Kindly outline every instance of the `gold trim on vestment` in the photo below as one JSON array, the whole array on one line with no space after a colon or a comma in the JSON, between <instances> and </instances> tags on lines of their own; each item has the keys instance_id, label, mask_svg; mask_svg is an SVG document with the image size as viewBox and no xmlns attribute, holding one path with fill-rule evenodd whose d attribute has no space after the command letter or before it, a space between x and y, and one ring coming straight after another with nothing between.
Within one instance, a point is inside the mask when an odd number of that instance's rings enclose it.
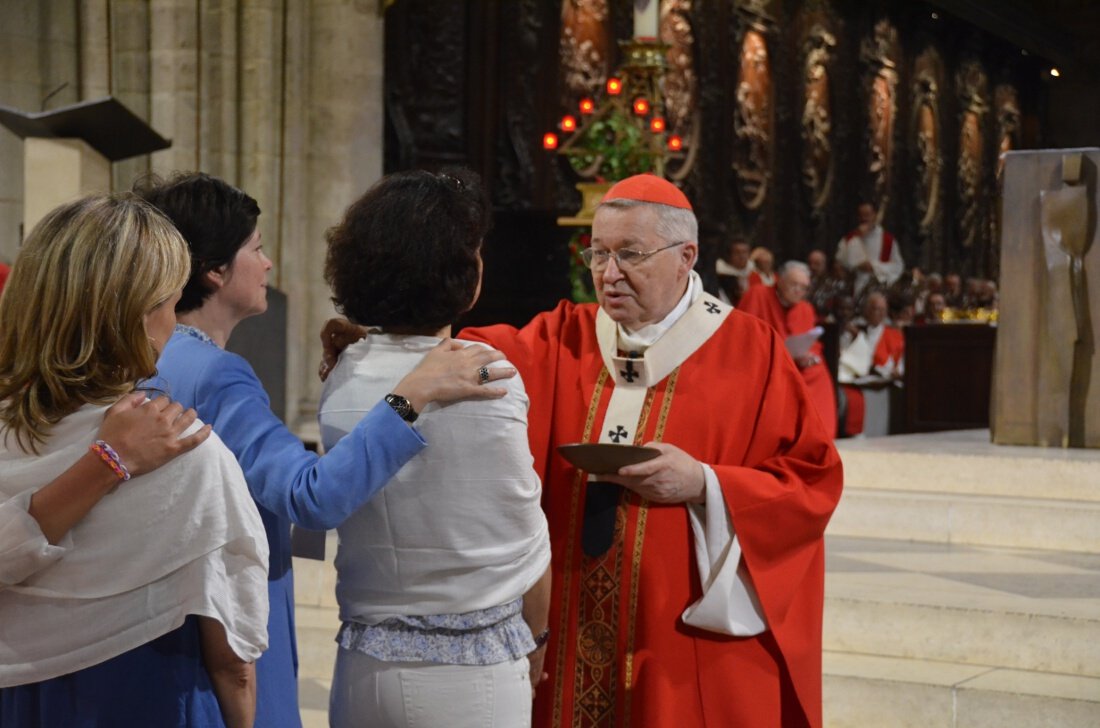
<instances>
[{"instance_id":1,"label":"gold trim on vestment","mask_svg":"<svg viewBox=\"0 0 1100 728\"><path fill-rule=\"evenodd\" d=\"M567 568L562 570L562 605L558 628L559 642L555 672L555 684L557 688L554 700L552 727L559 728L562 724L563 683L565 666L566 652L564 641L568 632L570 609L570 593L572 569ZM575 551L580 532L576 525L579 509L579 498L586 481L585 473L578 470L573 480L567 540L566 554L571 555ZM589 442L602 394L608 378L607 368L601 368L594 389L581 441Z\"/></svg>"},{"instance_id":2,"label":"gold trim on vestment","mask_svg":"<svg viewBox=\"0 0 1100 728\"><path fill-rule=\"evenodd\" d=\"M647 521L649 503L644 499L639 499L638 510L638 520L635 533L635 545L633 550L629 617L625 663L624 687L627 694L624 703L624 713L623 726L629 726L630 722L632 702L629 694L633 686L633 661L635 646L638 594L638 589L644 537ZM679 371L678 367L669 375L653 437L653 441L662 441ZM653 398L648 398L644 415L647 419ZM644 425L638 429L640 439Z\"/></svg>"}]
</instances>

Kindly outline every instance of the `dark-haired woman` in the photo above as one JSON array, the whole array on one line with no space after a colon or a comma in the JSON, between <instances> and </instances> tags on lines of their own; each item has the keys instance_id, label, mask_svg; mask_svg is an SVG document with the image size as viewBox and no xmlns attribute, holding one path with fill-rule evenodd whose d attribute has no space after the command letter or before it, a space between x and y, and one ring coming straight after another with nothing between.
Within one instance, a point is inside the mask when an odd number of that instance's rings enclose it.
<instances>
[{"instance_id":1,"label":"dark-haired woman","mask_svg":"<svg viewBox=\"0 0 1100 728\"><path fill-rule=\"evenodd\" d=\"M192 270L176 309L179 323L159 362L160 374L174 398L196 409L237 457L264 522L270 546L269 592L271 608L268 626L270 647L257 664L257 728L297 728L300 724L297 696L297 660L293 607L290 536L291 523L317 530L333 528L372 497L404 463L428 444L398 413L404 405L419 411L431 400L503 396L504 391L481 386L476 371L501 356L480 352L476 355L451 342L442 342L422 366L392 387L389 405L381 395L342 443L334 444L322 459L307 449L270 409L269 398L248 362L223 348L239 321L266 311L267 275L272 266L263 251L257 221L260 211L253 197L217 178L196 172L146 186L138 192L172 220L190 247Z\"/></svg>"},{"instance_id":2,"label":"dark-haired woman","mask_svg":"<svg viewBox=\"0 0 1100 728\"><path fill-rule=\"evenodd\" d=\"M549 541L526 432L528 401L519 377L508 381L508 396L495 401L466 401L430 406L420 413L419 427L437 446L409 461L393 478L394 482L340 526L337 596L342 622L330 701L330 723L335 727L480 726L519 728L530 724L531 673L541 676L541 648L547 637ZM451 333L451 323L477 301L482 271L480 249L488 224L488 206L475 174L455 169L438 175L421 171L396 174L383 179L349 208L342 223L330 231L326 275L338 307L352 322L370 328L366 339L347 348L326 382L318 414L326 447L345 437L366 410Z\"/></svg>"}]
</instances>

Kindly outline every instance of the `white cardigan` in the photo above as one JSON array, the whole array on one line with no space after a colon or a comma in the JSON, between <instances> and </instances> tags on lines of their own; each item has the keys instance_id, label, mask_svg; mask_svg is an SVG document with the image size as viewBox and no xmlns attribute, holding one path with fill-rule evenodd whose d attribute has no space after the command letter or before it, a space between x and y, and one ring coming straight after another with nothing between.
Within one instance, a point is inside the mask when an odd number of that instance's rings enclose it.
<instances>
[{"instance_id":1,"label":"white cardigan","mask_svg":"<svg viewBox=\"0 0 1100 728\"><path fill-rule=\"evenodd\" d=\"M16 446L14 436L0 439L0 688L45 680L92 666L137 647L180 626L188 614L212 617L224 625L231 648L243 660L255 660L266 647L268 545L264 529L236 460L214 433L204 444L155 471L120 484L104 498L56 546L50 545L28 510L31 494L69 468L93 442L107 407L85 406L56 425L39 455L24 452ZM196 421L188 434L202 425Z\"/></svg>"},{"instance_id":2,"label":"white cardigan","mask_svg":"<svg viewBox=\"0 0 1100 728\"><path fill-rule=\"evenodd\" d=\"M507 603L524 594L547 569L550 557L547 523L540 506L541 486L533 467L526 431L528 401L519 376L494 383L509 389L504 399L427 406L415 424L429 446L407 463L381 492L339 527L337 598L343 620L374 624L395 616L459 614ZM319 415L323 444L329 449L369 411L440 340L432 337L372 334L346 349L322 391Z\"/></svg>"}]
</instances>

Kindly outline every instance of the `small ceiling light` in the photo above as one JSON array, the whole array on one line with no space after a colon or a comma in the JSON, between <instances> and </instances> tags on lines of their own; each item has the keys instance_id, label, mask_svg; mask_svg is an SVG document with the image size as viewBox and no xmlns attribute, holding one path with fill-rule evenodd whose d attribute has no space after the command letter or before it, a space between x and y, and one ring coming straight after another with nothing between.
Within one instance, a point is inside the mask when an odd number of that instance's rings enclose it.
<instances>
[{"instance_id":1,"label":"small ceiling light","mask_svg":"<svg viewBox=\"0 0 1100 728\"><path fill-rule=\"evenodd\" d=\"M935 21L940 19L939 18L939 14L936 12L932 12L931 15L931 19Z\"/></svg>"},{"instance_id":2,"label":"small ceiling light","mask_svg":"<svg viewBox=\"0 0 1100 728\"><path fill-rule=\"evenodd\" d=\"M1060 72L1058 68L1056 67L1052 67L1049 72L1052 77L1060 77Z\"/></svg>"}]
</instances>

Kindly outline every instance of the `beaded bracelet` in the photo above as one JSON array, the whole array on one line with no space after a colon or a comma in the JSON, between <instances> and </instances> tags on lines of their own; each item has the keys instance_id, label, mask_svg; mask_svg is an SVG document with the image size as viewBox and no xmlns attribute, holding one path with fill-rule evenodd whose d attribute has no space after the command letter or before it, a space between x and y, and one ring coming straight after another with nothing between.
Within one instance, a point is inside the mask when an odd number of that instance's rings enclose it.
<instances>
[{"instance_id":1,"label":"beaded bracelet","mask_svg":"<svg viewBox=\"0 0 1100 728\"><path fill-rule=\"evenodd\" d=\"M90 446L90 450L98 455L103 462L107 464L119 479L123 481L127 481L131 478L131 474L122 462L117 452L106 442L102 440L97 440L94 444Z\"/></svg>"}]
</instances>

